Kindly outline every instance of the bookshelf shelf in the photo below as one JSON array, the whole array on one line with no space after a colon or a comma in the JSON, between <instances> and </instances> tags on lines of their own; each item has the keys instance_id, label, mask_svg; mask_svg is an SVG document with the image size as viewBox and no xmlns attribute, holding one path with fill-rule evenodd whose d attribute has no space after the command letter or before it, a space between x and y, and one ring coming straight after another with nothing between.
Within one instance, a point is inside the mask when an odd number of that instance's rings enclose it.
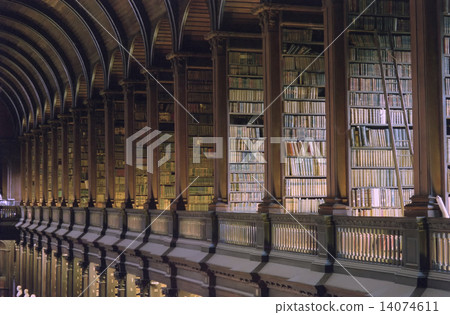
<instances>
[{"instance_id":1,"label":"bookshelf shelf","mask_svg":"<svg viewBox=\"0 0 450 315\"><path fill-rule=\"evenodd\" d=\"M448 210L450 203L450 129L450 56L450 0L442 0L442 9L443 7L442 16L441 32L442 42L442 56L441 60L442 64L442 76L443 110L446 115L445 121L444 121L446 129L445 128L446 142L445 159L447 175L447 184L446 182L447 197L444 201Z\"/></svg>"},{"instance_id":2,"label":"bookshelf shelf","mask_svg":"<svg viewBox=\"0 0 450 315\"><path fill-rule=\"evenodd\" d=\"M124 116L124 103L123 99L115 99L114 102L114 167L114 178L115 192L114 201L115 207L120 208L122 204L125 200L125 163L125 139Z\"/></svg>"},{"instance_id":3,"label":"bookshelf shelf","mask_svg":"<svg viewBox=\"0 0 450 315\"><path fill-rule=\"evenodd\" d=\"M144 167L142 169L135 167L135 192L134 207L138 209L143 209L144 205L147 200L148 191L147 186L147 172L146 168L147 164L147 159L146 150L143 150L142 160L138 161L140 165ZM137 132L148 125L147 120L147 110L146 95L142 94L135 94L134 109L133 113L134 117L134 132Z\"/></svg>"},{"instance_id":4,"label":"bookshelf shelf","mask_svg":"<svg viewBox=\"0 0 450 315\"><path fill-rule=\"evenodd\" d=\"M80 178L81 182L80 193L80 205L87 208L89 200L89 189L88 166L88 130L87 125L88 127L88 121L87 112L82 112L80 119L81 127L80 131L81 141L80 143L81 147L80 153L81 153L80 161L81 165L81 171Z\"/></svg>"},{"instance_id":5,"label":"bookshelf shelf","mask_svg":"<svg viewBox=\"0 0 450 315\"><path fill-rule=\"evenodd\" d=\"M326 194L326 161L325 142L326 138L325 131L326 127L325 106L325 73L324 56L319 56L324 47L323 36L323 30L300 28L286 28L282 28L282 79L284 83L282 124L283 132L283 137L292 138L283 143L286 154L283 169L283 202L286 210L294 213L299 212L306 213L317 212L319 205L324 202L323 198Z\"/></svg>"},{"instance_id":6,"label":"bookshelf shelf","mask_svg":"<svg viewBox=\"0 0 450 315\"><path fill-rule=\"evenodd\" d=\"M96 110L94 114L95 116L95 128L96 158L96 177L97 189L95 198L97 207L104 207L106 200L106 179L105 156L105 128L104 121L105 115L103 110Z\"/></svg>"},{"instance_id":7,"label":"bookshelf shelf","mask_svg":"<svg viewBox=\"0 0 450 315\"><path fill-rule=\"evenodd\" d=\"M350 206L355 216L402 216L393 153L391 143L396 142L398 163L403 190L402 194L405 205L413 194L413 175L412 162L407 144L408 136L405 127L394 67L394 57L396 60L408 118L408 130L412 135L412 93L409 12L409 0L392 1L380 0L373 4L352 26L349 32L348 85L348 110L350 137ZM387 119L387 112L384 97L382 78L375 41L375 36L379 37L391 118L394 136L394 140L390 138ZM369 4L366 0L347 0L347 15L349 23ZM395 53L388 52L390 35L394 44Z\"/></svg>"},{"instance_id":8,"label":"bookshelf shelf","mask_svg":"<svg viewBox=\"0 0 450 315\"><path fill-rule=\"evenodd\" d=\"M68 200L69 204L72 204L74 200L74 140L74 126L72 121L68 122L68 133L67 137L68 141L68 182L69 191Z\"/></svg>"}]
</instances>

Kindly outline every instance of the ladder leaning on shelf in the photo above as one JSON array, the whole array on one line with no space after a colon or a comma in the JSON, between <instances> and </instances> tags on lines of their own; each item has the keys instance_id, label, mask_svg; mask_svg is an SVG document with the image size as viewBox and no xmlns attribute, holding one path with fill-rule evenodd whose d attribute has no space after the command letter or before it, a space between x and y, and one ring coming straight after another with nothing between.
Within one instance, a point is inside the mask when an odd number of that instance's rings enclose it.
<instances>
[{"instance_id":1,"label":"ladder leaning on shelf","mask_svg":"<svg viewBox=\"0 0 450 315\"><path fill-rule=\"evenodd\" d=\"M387 48L385 53L391 54L393 60L394 70L399 96L403 117L403 127L407 136L407 140L395 140L391 118L390 107L388 96L387 86L381 50L380 38L377 32L375 30L374 36L378 54L378 59L382 81L383 91L385 103L386 115L391 141L390 142L392 150L399 195L399 199L402 213L404 216L404 205L403 194L402 179L400 175L399 163L398 162L397 144L406 143L410 154L402 154L402 157L409 156L412 163L413 153L410 131L410 126L408 122L408 115L405 107L403 90L398 70L398 66L395 55L395 47L392 34L389 32L388 36L390 49L390 53Z\"/></svg>"}]
</instances>

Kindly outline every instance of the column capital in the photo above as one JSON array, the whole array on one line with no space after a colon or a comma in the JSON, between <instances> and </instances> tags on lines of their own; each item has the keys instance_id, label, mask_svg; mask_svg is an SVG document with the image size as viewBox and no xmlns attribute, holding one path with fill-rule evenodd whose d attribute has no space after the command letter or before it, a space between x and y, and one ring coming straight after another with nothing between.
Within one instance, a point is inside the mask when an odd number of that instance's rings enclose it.
<instances>
[{"instance_id":1,"label":"column capital","mask_svg":"<svg viewBox=\"0 0 450 315\"><path fill-rule=\"evenodd\" d=\"M226 55L227 40L225 37L219 36L214 36L208 39L208 40L212 54L212 57L219 55Z\"/></svg>"},{"instance_id":2,"label":"column capital","mask_svg":"<svg viewBox=\"0 0 450 315\"><path fill-rule=\"evenodd\" d=\"M280 15L280 11L275 9L275 10L270 7L265 7L265 9L260 11L258 14L260 21L260 25L262 30L266 30L270 32L278 32L279 30Z\"/></svg>"}]
</instances>

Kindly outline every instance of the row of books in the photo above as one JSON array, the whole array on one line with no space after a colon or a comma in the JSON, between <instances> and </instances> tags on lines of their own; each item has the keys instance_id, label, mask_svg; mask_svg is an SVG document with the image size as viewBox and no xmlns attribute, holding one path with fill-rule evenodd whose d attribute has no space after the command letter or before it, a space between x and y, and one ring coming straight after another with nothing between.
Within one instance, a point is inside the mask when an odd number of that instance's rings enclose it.
<instances>
[{"instance_id":1,"label":"row of books","mask_svg":"<svg viewBox=\"0 0 450 315\"><path fill-rule=\"evenodd\" d=\"M195 181L191 186L191 187L200 186L213 186L214 182L214 178L212 177L198 177ZM192 176L194 177L190 177L190 181L192 182L196 177Z\"/></svg>"},{"instance_id":2,"label":"row of books","mask_svg":"<svg viewBox=\"0 0 450 315\"><path fill-rule=\"evenodd\" d=\"M324 71L325 67L325 63L324 58L319 57L319 58L312 56L299 55L297 56L285 56L283 59L283 67L285 71L296 70L305 70L310 72L319 71Z\"/></svg>"},{"instance_id":3,"label":"row of books","mask_svg":"<svg viewBox=\"0 0 450 315\"><path fill-rule=\"evenodd\" d=\"M409 19L403 18L390 17L372 16L361 16L354 20L354 24L352 26L353 29L365 30L368 31L373 31L375 30L383 32L410 32L410 26Z\"/></svg>"},{"instance_id":4,"label":"row of books","mask_svg":"<svg viewBox=\"0 0 450 315\"><path fill-rule=\"evenodd\" d=\"M361 93L349 92L349 102L350 106L373 107L385 107L385 102L384 95L379 93ZM396 107L401 107L401 97L398 95L389 94L388 97L388 104L391 108ZM404 94L403 97L403 101L406 108L412 108L412 94Z\"/></svg>"},{"instance_id":5,"label":"row of books","mask_svg":"<svg viewBox=\"0 0 450 315\"><path fill-rule=\"evenodd\" d=\"M383 92L383 83L382 79L376 78L362 78L359 77L355 78L349 78L349 91L376 91ZM392 79L386 79L386 88L387 92L399 92L398 86L396 80ZM402 88L402 93L410 93L412 90L412 80L403 79L401 80Z\"/></svg>"},{"instance_id":6,"label":"row of books","mask_svg":"<svg viewBox=\"0 0 450 315\"><path fill-rule=\"evenodd\" d=\"M248 89L263 89L263 80L259 78L255 78L237 77L229 77L228 80L229 88Z\"/></svg>"},{"instance_id":7,"label":"row of books","mask_svg":"<svg viewBox=\"0 0 450 315\"><path fill-rule=\"evenodd\" d=\"M311 42L312 40L313 34L313 30L311 29L284 29L282 33L282 41L285 42L298 42L296 43Z\"/></svg>"},{"instance_id":8,"label":"row of books","mask_svg":"<svg viewBox=\"0 0 450 315\"><path fill-rule=\"evenodd\" d=\"M352 169L351 172L352 187L397 187L397 181L396 174L395 170L391 169ZM400 174L401 182L403 186L413 186L413 170L405 169L401 169Z\"/></svg>"},{"instance_id":9,"label":"row of books","mask_svg":"<svg viewBox=\"0 0 450 315\"><path fill-rule=\"evenodd\" d=\"M188 91L193 92L207 92L212 91L212 83L210 82L204 82L198 83L200 82L193 82L189 81L187 85Z\"/></svg>"},{"instance_id":10,"label":"row of books","mask_svg":"<svg viewBox=\"0 0 450 315\"><path fill-rule=\"evenodd\" d=\"M262 76L263 74L263 67L261 66L252 66L234 65L230 65L229 68L229 74L235 76Z\"/></svg>"},{"instance_id":11,"label":"row of books","mask_svg":"<svg viewBox=\"0 0 450 315\"><path fill-rule=\"evenodd\" d=\"M349 58L350 62L362 61L365 62L379 62L378 54L377 50L359 47L357 48L354 47L349 50L350 51ZM411 63L411 51L398 51L390 52L382 49L381 54L381 59L383 63L393 63L394 59L399 63L407 63L407 64ZM365 45L362 47L366 47Z\"/></svg>"},{"instance_id":12,"label":"row of books","mask_svg":"<svg viewBox=\"0 0 450 315\"><path fill-rule=\"evenodd\" d=\"M444 75L450 75L450 57L444 56L443 59L442 68L443 66L443 71Z\"/></svg>"},{"instance_id":13,"label":"row of books","mask_svg":"<svg viewBox=\"0 0 450 315\"><path fill-rule=\"evenodd\" d=\"M295 127L308 128L317 128L321 129L326 128L326 118L324 115L318 116L309 115L309 116L288 115L284 115L284 127L295 128Z\"/></svg>"},{"instance_id":14,"label":"row of books","mask_svg":"<svg viewBox=\"0 0 450 315\"><path fill-rule=\"evenodd\" d=\"M377 77L381 77L381 72L379 64L373 63L349 63L349 74L352 76L364 76ZM400 64L396 66L400 78L407 79L411 79L411 65ZM384 74L386 78L396 78L395 67L393 64L388 64L383 66Z\"/></svg>"},{"instance_id":15,"label":"row of books","mask_svg":"<svg viewBox=\"0 0 450 315\"><path fill-rule=\"evenodd\" d=\"M264 93L262 90L236 90L230 89L229 92L229 100L232 101L238 101L243 102L241 101L247 102L252 101L257 102L261 102L263 101Z\"/></svg>"},{"instance_id":16,"label":"row of books","mask_svg":"<svg viewBox=\"0 0 450 315\"><path fill-rule=\"evenodd\" d=\"M247 139L230 139L229 142L229 149L231 152L234 151L253 151L251 150L258 151L263 151L264 149L264 143L262 142L257 142Z\"/></svg>"},{"instance_id":17,"label":"row of books","mask_svg":"<svg viewBox=\"0 0 450 315\"><path fill-rule=\"evenodd\" d=\"M229 133L230 137L235 137L254 138L258 138L263 137L263 128L257 127L237 126L230 126L230 128Z\"/></svg>"},{"instance_id":18,"label":"row of books","mask_svg":"<svg viewBox=\"0 0 450 315\"><path fill-rule=\"evenodd\" d=\"M230 186L230 191L235 192L259 192L264 191L264 187L261 185L257 183L231 183Z\"/></svg>"},{"instance_id":19,"label":"row of books","mask_svg":"<svg viewBox=\"0 0 450 315\"><path fill-rule=\"evenodd\" d=\"M354 108L350 108L350 124L374 124L381 125L387 124L387 116L386 109L378 109L372 108L368 109ZM399 110L390 110L390 116L392 125L405 125L404 120L404 115L403 111ZM407 123L410 124L412 123L413 115L412 110L406 110L407 119Z\"/></svg>"},{"instance_id":20,"label":"row of books","mask_svg":"<svg viewBox=\"0 0 450 315\"><path fill-rule=\"evenodd\" d=\"M287 178L285 181L285 197L321 197L326 196L327 190L326 183L326 179L318 179L296 178Z\"/></svg>"},{"instance_id":21,"label":"row of books","mask_svg":"<svg viewBox=\"0 0 450 315\"><path fill-rule=\"evenodd\" d=\"M300 140L309 140L324 141L326 138L326 130L324 129L316 129L296 128L284 128L283 135L284 137L291 138L296 138Z\"/></svg>"},{"instance_id":22,"label":"row of books","mask_svg":"<svg viewBox=\"0 0 450 315\"><path fill-rule=\"evenodd\" d=\"M212 81L212 71L210 70L204 71L206 70L192 70L192 69L187 72L187 77L188 81L203 81L207 84L208 82ZM194 83L197 84L198 84L198 82Z\"/></svg>"},{"instance_id":23,"label":"row of books","mask_svg":"<svg viewBox=\"0 0 450 315\"><path fill-rule=\"evenodd\" d=\"M173 186L161 185L160 188L161 193L161 197L166 199L169 198L175 198L175 187Z\"/></svg>"},{"instance_id":24,"label":"row of books","mask_svg":"<svg viewBox=\"0 0 450 315\"><path fill-rule=\"evenodd\" d=\"M324 101L289 101L285 100L283 103L283 107L284 113L289 114L310 114L325 115L325 110L326 106Z\"/></svg>"},{"instance_id":25,"label":"row of books","mask_svg":"<svg viewBox=\"0 0 450 315\"><path fill-rule=\"evenodd\" d=\"M262 163L264 162L263 157L264 155L262 151L255 152L238 152L234 151L236 152L229 152L229 163Z\"/></svg>"},{"instance_id":26,"label":"row of books","mask_svg":"<svg viewBox=\"0 0 450 315\"><path fill-rule=\"evenodd\" d=\"M284 91L284 97L288 99L316 99L320 97L324 97L324 95L320 95L319 92L320 88L316 87L306 87L292 86L288 86Z\"/></svg>"},{"instance_id":27,"label":"row of books","mask_svg":"<svg viewBox=\"0 0 450 315\"><path fill-rule=\"evenodd\" d=\"M286 85L306 85L325 86L325 75L324 73L314 72L304 72L304 73L292 71L285 71L283 74L283 78L285 86Z\"/></svg>"},{"instance_id":28,"label":"row of books","mask_svg":"<svg viewBox=\"0 0 450 315\"><path fill-rule=\"evenodd\" d=\"M392 168L396 166L394 164L393 153L391 150L352 150L351 154L352 160L352 167L367 168ZM397 160L400 168L407 168L412 167L412 158L409 154L409 150L397 150Z\"/></svg>"},{"instance_id":29,"label":"row of books","mask_svg":"<svg viewBox=\"0 0 450 315\"><path fill-rule=\"evenodd\" d=\"M211 93L191 92L189 93L188 94L188 102L191 103L212 103L212 93Z\"/></svg>"},{"instance_id":30,"label":"row of books","mask_svg":"<svg viewBox=\"0 0 450 315\"><path fill-rule=\"evenodd\" d=\"M252 114L257 115L261 113L262 113L264 107L264 103L244 102L230 102L229 105L229 112L235 114Z\"/></svg>"},{"instance_id":31,"label":"row of books","mask_svg":"<svg viewBox=\"0 0 450 315\"><path fill-rule=\"evenodd\" d=\"M188 133L189 135L204 136L211 136L213 133L213 126L209 125L197 125L192 124L188 125Z\"/></svg>"},{"instance_id":32,"label":"row of books","mask_svg":"<svg viewBox=\"0 0 450 315\"><path fill-rule=\"evenodd\" d=\"M189 170L189 176L195 177L199 176L200 177L208 177L213 176L214 172L211 160L208 160L209 168L201 167L193 167L191 166ZM203 162L202 166L205 166Z\"/></svg>"},{"instance_id":33,"label":"row of books","mask_svg":"<svg viewBox=\"0 0 450 315\"><path fill-rule=\"evenodd\" d=\"M349 37L352 45L359 47L371 47L376 48L375 36L371 34L359 34L351 33ZM393 49L410 49L411 45L411 39L410 35L392 35L392 42L394 46ZM391 40L389 36L385 35L378 35L379 44L382 49L391 49Z\"/></svg>"},{"instance_id":34,"label":"row of books","mask_svg":"<svg viewBox=\"0 0 450 315\"><path fill-rule=\"evenodd\" d=\"M214 188L212 187L204 187L194 186L190 186L189 189L189 194L196 195L212 195L214 192Z\"/></svg>"},{"instance_id":35,"label":"row of books","mask_svg":"<svg viewBox=\"0 0 450 315\"><path fill-rule=\"evenodd\" d=\"M285 147L287 156L294 157L322 157L326 156L326 142L319 142L307 141L293 142L285 141Z\"/></svg>"},{"instance_id":36,"label":"row of books","mask_svg":"<svg viewBox=\"0 0 450 315\"><path fill-rule=\"evenodd\" d=\"M188 203L189 210L192 211L196 210L199 211L203 211L208 210L208 207L197 207L201 204L203 204L207 205L211 203L213 198L212 195L193 195L189 194L187 199Z\"/></svg>"},{"instance_id":37,"label":"row of books","mask_svg":"<svg viewBox=\"0 0 450 315\"><path fill-rule=\"evenodd\" d=\"M282 46L282 52L283 54L292 55L305 55L309 54L312 50L310 47L299 44L295 44L293 43L289 44L285 43Z\"/></svg>"},{"instance_id":38,"label":"row of books","mask_svg":"<svg viewBox=\"0 0 450 315\"><path fill-rule=\"evenodd\" d=\"M251 192L253 193L242 192L236 193L230 192L229 195L229 200L232 202L257 202L261 202L262 198L263 198L264 194L263 192Z\"/></svg>"},{"instance_id":39,"label":"row of books","mask_svg":"<svg viewBox=\"0 0 450 315\"><path fill-rule=\"evenodd\" d=\"M230 203L228 207L228 210L231 212L253 212L257 210L259 202L252 202L242 201L238 203Z\"/></svg>"},{"instance_id":40,"label":"row of books","mask_svg":"<svg viewBox=\"0 0 450 315\"><path fill-rule=\"evenodd\" d=\"M319 209L320 204L322 204L325 202L324 199L320 198L315 199L305 198L285 198L284 203L286 210L292 213L317 213Z\"/></svg>"},{"instance_id":41,"label":"row of books","mask_svg":"<svg viewBox=\"0 0 450 315\"><path fill-rule=\"evenodd\" d=\"M374 209L352 209L351 214L352 212L352 216L367 217L399 217L403 216L403 214L401 208L397 208L397 209L393 208L385 209L376 208Z\"/></svg>"},{"instance_id":42,"label":"row of books","mask_svg":"<svg viewBox=\"0 0 450 315\"><path fill-rule=\"evenodd\" d=\"M285 173L284 171L285 176L296 176L313 177L313 176L317 177L326 176L326 159L321 158L313 159L292 158L288 158L285 164Z\"/></svg>"},{"instance_id":43,"label":"row of books","mask_svg":"<svg viewBox=\"0 0 450 315\"><path fill-rule=\"evenodd\" d=\"M192 113L212 113L212 111L211 104L207 103L198 102L196 103L188 103L186 107L189 112Z\"/></svg>"},{"instance_id":44,"label":"row of books","mask_svg":"<svg viewBox=\"0 0 450 315\"><path fill-rule=\"evenodd\" d=\"M354 147L375 147L379 148L383 147L391 147L391 140L388 129L372 129L365 126L358 126L350 128L351 146ZM394 140L397 141L396 146L398 148L404 147L408 147L405 141L408 140L406 130L402 129L393 129L394 136ZM410 132L411 138L412 142L412 132Z\"/></svg>"},{"instance_id":45,"label":"row of books","mask_svg":"<svg viewBox=\"0 0 450 315\"><path fill-rule=\"evenodd\" d=\"M229 165L229 171L233 173L250 173L255 175L258 173L264 173L264 164L250 164L246 163L248 164L233 164Z\"/></svg>"},{"instance_id":46,"label":"row of books","mask_svg":"<svg viewBox=\"0 0 450 315\"><path fill-rule=\"evenodd\" d=\"M249 65L262 65L262 54L260 53L248 53L239 51L239 52L230 51L228 55L228 59L230 64Z\"/></svg>"},{"instance_id":47,"label":"row of books","mask_svg":"<svg viewBox=\"0 0 450 315\"><path fill-rule=\"evenodd\" d=\"M361 11L365 10L365 14L377 14L382 15L405 16L409 16L409 1L405 0L378 0L374 3L370 0L348 0L348 8L349 12L355 13L359 14Z\"/></svg>"},{"instance_id":48,"label":"row of books","mask_svg":"<svg viewBox=\"0 0 450 315\"><path fill-rule=\"evenodd\" d=\"M256 174L248 173L230 173L230 182L258 182L263 183L264 181L264 173L254 173Z\"/></svg>"},{"instance_id":49,"label":"row of books","mask_svg":"<svg viewBox=\"0 0 450 315\"><path fill-rule=\"evenodd\" d=\"M379 208L383 207L399 208L401 207L400 200L399 191L398 189L380 188L359 188L351 191L352 196L352 201L351 206L361 208ZM414 193L414 189L403 189L402 193L403 197L403 201L406 203L411 198Z\"/></svg>"},{"instance_id":50,"label":"row of books","mask_svg":"<svg viewBox=\"0 0 450 315\"><path fill-rule=\"evenodd\" d=\"M450 78L445 78L444 83L444 91L446 96L450 96Z\"/></svg>"}]
</instances>

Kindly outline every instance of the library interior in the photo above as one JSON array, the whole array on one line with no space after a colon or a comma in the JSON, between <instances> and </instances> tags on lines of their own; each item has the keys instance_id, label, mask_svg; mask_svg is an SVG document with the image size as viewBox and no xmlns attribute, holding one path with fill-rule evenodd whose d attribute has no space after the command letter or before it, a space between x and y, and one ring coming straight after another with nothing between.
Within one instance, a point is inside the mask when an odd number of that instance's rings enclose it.
<instances>
[{"instance_id":1,"label":"library interior","mask_svg":"<svg viewBox=\"0 0 450 315\"><path fill-rule=\"evenodd\" d=\"M417 297L450 296L450 37L450 0L77 0L0 0L0 296L74 297L235 296L390 296Z\"/></svg>"}]
</instances>

